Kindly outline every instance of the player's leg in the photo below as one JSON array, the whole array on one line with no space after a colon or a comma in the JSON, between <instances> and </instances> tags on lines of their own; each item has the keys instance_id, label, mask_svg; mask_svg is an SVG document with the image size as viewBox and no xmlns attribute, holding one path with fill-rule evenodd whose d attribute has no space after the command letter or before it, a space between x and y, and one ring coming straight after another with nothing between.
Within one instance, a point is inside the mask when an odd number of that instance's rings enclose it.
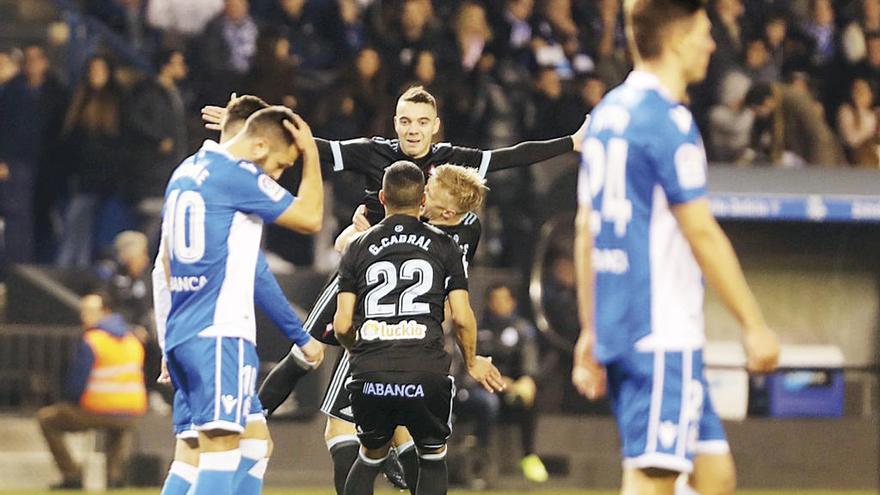
<instances>
[{"instance_id":1,"label":"player's leg","mask_svg":"<svg viewBox=\"0 0 880 495\"><path fill-rule=\"evenodd\" d=\"M419 457L419 473L415 494L420 495L435 495L446 494L448 489L448 471L446 461L447 448L446 443L451 432L452 410L455 387L453 377L435 373L408 373L403 382L420 384L423 396L417 400L408 400L404 404L407 408L401 415L416 444Z\"/></svg>"},{"instance_id":2,"label":"player's leg","mask_svg":"<svg viewBox=\"0 0 880 495\"><path fill-rule=\"evenodd\" d=\"M285 401L301 378L310 372L313 368L304 357L298 347L293 346L288 355L271 370L260 387L259 398L269 417ZM336 295L338 291L338 276L335 272L325 285L304 323L304 329L316 339L326 344L333 345L339 345L333 333L331 324L336 308Z\"/></svg>"},{"instance_id":3,"label":"player's leg","mask_svg":"<svg viewBox=\"0 0 880 495\"><path fill-rule=\"evenodd\" d=\"M191 415L186 399L180 387L176 385L173 397L172 421L176 440L174 457L161 491L161 495L185 495L195 482L198 472L199 449L198 444L198 433L193 429Z\"/></svg>"},{"instance_id":4,"label":"player's leg","mask_svg":"<svg viewBox=\"0 0 880 495\"><path fill-rule=\"evenodd\" d=\"M357 459L360 446L357 436L357 432L354 424L329 415L324 434L327 447L330 453L333 464L334 483L337 495L343 495L345 483L352 466Z\"/></svg>"},{"instance_id":5,"label":"player's leg","mask_svg":"<svg viewBox=\"0 0 880 495\"><path fill-rule=\"evenodd\" d=\"M235 493L239 495L259 495L262 490L264 476L272 450L272 442L262 405L257 395L253 395L245 400L245 405L243 409L247 415L246 423L240 444L241 454L241 460L233 484ZM246 362L254 363L254 370L258 369L259 358L255 346L245 346L245 358Z\"/></svg>"},{"instance_id":6,"label":"player's leg","mask_svg":"<svg viewBox=\"0 0 880 495\"><path fill-rule=\"evenodd\" d=\"M414 495L418 478L419 466L418 453L413 439L408 430L403 425L396 428L392 442L395 447L396 451L397 462L394 462L393 455L389 457L385 467L385 476L397 487L403 489L409 489ZM405 482L405 486L402 486L393 478L401 474ZM397 470L398 466L403 473L398 474Z\"/></svg>"},{"instance_id":7,"label":"player's leg","mask_svg":"<svg viewBox=\"0 0 880 495\"><path fill-rule=\"evenodd\" d=\"M385 381L384 374L376 372L357 377L352 377L346 385L350 397L353 416L357 424L356 429L361 447L357 459L352 466L345 483L344 495L369 495L373 493L375 479L381 471L389 451L395 428L397 424L395 419L398 415L394 399L382 396L363 394L364 383L380 383Z\"/></svg>"},{"instance_id":8,"label":"player's leg","mask_svg":"<svg viewBox=\"0 0 880 495\"><path fill-rule=\"evenodd\" d=\"M702 373L701 360L695 358L695 352L666 352L659 350L646 352L632 351L608 365L608 385L622 444L624 469L621 494L653 494L674 495L675 482L680 473L692 473L693 459L703 401L703 392L700 377Z\"/></svg>"},{"instance_id":9,"label":"player's leg","mask_svg":"<svg viewBox=\"0 0 880 495\"><path fill-rule=\"evenodd\" d=\"M702 375L702 381L704 397L702 414L699 425L699 434L694 461L694 470L688 481L691 487L695 489L700 495L728 495L734 492L736 485L736 479L735 466L726 437L722 422L714 409L709 393L708 384Z\"/></svg>"}]
</instances>

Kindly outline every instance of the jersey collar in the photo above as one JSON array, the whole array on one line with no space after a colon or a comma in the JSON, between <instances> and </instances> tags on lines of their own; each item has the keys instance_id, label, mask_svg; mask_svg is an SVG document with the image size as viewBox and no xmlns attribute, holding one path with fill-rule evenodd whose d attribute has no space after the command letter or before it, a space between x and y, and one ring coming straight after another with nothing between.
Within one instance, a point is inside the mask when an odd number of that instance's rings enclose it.
<instances>
[{"instance_id":1,"label":"jersey collar","mask_svg":"<svg viewBox=\"0 0 880 495\"><path fill-rule=\"evenodd\" d=\"M239 160L231 155L227 150L218 143L212 140L208 139L203 142L202 149L203 151L217 153L222 155L230 160L237 162Z\"/></svg>"},{"instance_id":2,"label":"jersey collar","mask_svg":"<svg viewBox=\"0 0 880 495\"><path fill-rule=\"evenodd\" d=\"M625 82L627 86L643 90L653 90L657 92L663 97L671 102L675 101L666 87L665 87L657 76L649 72L640 70L632 70L628 76Z\"/></svg>"}]
</instances>

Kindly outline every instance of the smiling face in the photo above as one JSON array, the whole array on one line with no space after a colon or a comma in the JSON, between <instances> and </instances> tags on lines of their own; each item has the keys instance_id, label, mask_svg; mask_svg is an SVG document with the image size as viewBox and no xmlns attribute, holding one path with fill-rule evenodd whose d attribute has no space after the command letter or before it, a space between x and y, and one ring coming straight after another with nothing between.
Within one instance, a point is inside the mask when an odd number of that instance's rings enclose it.
<instances>
[{"instance_id":1,"label":"smiling face","mask_svg":"<svg viewBox=\"0 0 880 495\"><path fill-rule=\"evenodd\" d=\"M401 148L404 154L412 158L421 158L427 155L434 136L439 130L440 124L436 109L432 104L408 101L401 99L398 103L394 120L395 131L400 142Z\"/></svg>"}]
</instances>

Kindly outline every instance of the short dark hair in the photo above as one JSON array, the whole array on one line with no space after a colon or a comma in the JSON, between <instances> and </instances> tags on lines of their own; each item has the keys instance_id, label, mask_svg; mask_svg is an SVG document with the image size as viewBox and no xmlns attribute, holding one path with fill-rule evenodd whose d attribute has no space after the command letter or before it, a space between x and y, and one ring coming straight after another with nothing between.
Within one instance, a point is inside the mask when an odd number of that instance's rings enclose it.
<instances>
[{"instance_id":1,"label":"short dark hair","mask_svg":"<svg viewBox=\"0 0 880 495\"><path fill-rule=\"evenodd\" d=\"M270 107L270 105L259 97L251 95L243 95L230 101L226 108L226 119L224 123L224 128L232 124L242 124L252 115L258 111Z\"/></svg>"},{"instance_id":2,"label":"short dark hair","mask_svg":"<svg viewBox=\"0 0 880 495\"><path fill-rule=\"evenodd\" d=\"M400 160L386 168L383 179L382 190L384 192L385 204L390 208L398 209L418 207L421 203L424 194L425 176L419 167L410 161Z\"/></svg>"},{"instance_id":3,"label":"short dark hair","mask_svg":"<svg viewBox=\"0 0 880 495\"><path fill-rule=\"evenodd\" d=\"M688 17L705 8L705 0L635 0L625 14L627 34L633 49L640 58L647 60L656 59L661 53L662 43L666 28L675 22Z\"/></svg>"},{"instance_id":4,"label":"short dark hair","mask_svg":"<svg viewBox=\"0 0 880 495\"><path fill-rule=\"evenodd\" d=\"M244 131L247 135L254 136L263 136L275 140L279 140L289 146L294 143L293 137L284 126L283 122L286 121L294 122L294 112L288 108L283 106L275 105L259 110L251 115L246 121Z\"/></svg>"},{"instance_id":5,"label":"short dark hair","mask_svg":"<svg viewBox=\"0 0 880 495\"><path fill-rule=\"evenodd\" d=\"M430 93L421 85L414 85L405 90L400 97L400 101L406 101L416 103L424 103L430 105L436 109L437 105L435 97Z\"/></svg>"}]
</instances>

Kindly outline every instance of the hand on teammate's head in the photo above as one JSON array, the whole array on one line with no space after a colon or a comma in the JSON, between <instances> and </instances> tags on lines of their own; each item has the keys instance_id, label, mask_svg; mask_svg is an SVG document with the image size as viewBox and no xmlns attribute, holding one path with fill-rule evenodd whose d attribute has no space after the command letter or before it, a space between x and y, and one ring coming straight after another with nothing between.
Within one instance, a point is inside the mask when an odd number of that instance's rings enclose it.
<instances>
[{"instance_id":1,"label":"hand on teammate's head","mask_svg":"<svg viewBox=\"0 0 880 495\"><path fill-rule=\"evenodd\" d=\"M352 217L352 223L355 227L358 232L362 232L368 230L371 226L370 222L366 217L366 206L362 204L357 207Z\"/></svg>"},{"instance_id":2,"label":"hand on teammate's head","mask_svg":"<svg viewBox=\"0 0 880 495\"><path fill-rule=\"evenodd\" d=\"M209 105L202 108L201 115L206 129L217 131L221 131L221 123L226 113L226 107L213 106Z\"/></svg>"},{"instance_id":3,"label":"hand on teammate's head","mask_svg":"<svg viewBox=\"0 0 880 495\"><path fill-rule=\"evenodd\" d=\"M309 125L299 115L294 113L293 116L293 121L285 120L284 125L293 138L296 146L302 153L317 152L317 147Z\"/></svg>"}]
</instances>

